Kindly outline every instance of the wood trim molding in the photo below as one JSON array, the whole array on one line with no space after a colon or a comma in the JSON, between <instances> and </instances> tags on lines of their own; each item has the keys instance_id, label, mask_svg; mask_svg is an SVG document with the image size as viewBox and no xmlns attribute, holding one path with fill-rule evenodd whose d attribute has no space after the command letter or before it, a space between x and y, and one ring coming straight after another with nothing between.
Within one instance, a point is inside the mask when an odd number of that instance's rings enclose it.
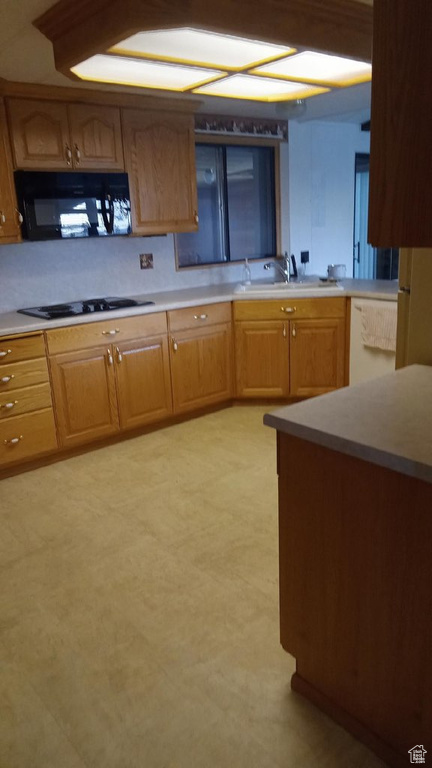
<instances>
[{"instance_id":1,"label":"wood trim molding","mask_svg":"<svg viewBox=\"0 0 432 768\"><path fill-rule=\"evenodd\" d=\"M217 3L206 4L199 0L154 0L151 4L133 0L122 0L120 14L117 0L77 0L72 4L67 0L61 0L35 21L34 25L53 43L56 69L70 76L70 67L107 48L134 33L142 30L189 26L222 33L229 33L280 44L289 44L370 60L372 45L372 7L354 0L329 0L324 4L319 0L268 0L264 14L262 5L255 1L251 3L239 3L235 0L221 0Z\"/></svg>"},{"instance_id":2,"label":"wood trim molding","mask_svg":"<svg viewBox=\"0 0 432 768\"><path fill-rule=\"evenodd\" d=\"M98 104L125 108L144 109L152 111L176 111L186 113L195 113L201 104L200 100L194 100L190 98L170 96L171 97L158 96L136 93L127 93L114 90L105 89L102 84L98 85L98 90L82 88L34 84L34 83L13 82L0 79L0 96L29 99L42 99L42 100Z\"/></svg>"}]
</instances>

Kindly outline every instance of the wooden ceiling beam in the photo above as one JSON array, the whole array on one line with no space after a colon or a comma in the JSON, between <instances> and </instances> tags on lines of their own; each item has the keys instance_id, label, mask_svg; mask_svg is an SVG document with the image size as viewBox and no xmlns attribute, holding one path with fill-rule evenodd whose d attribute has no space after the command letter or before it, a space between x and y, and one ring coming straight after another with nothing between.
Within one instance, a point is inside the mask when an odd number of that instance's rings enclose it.
<instances>
[{"instance_id":1,"label":"wooden ceiling beam","mask_svg":"<svg viewBox=\"0 0 432 768\"><path fill-rule=\"evenodd\" d=\"M238 0L220 0L216 3L204 3L200 0L122 0L121 4L116 0L61 0L35 21L34 25L53 43L56 66L59 71L70 76L69 68L93 55L104 51L121 40L139 31L187 26L246 37L284 45L288 44L370 61L372 45L372 7L352 0L265 0L250 0L246 3Z\"/></svg>"}]
</instances>

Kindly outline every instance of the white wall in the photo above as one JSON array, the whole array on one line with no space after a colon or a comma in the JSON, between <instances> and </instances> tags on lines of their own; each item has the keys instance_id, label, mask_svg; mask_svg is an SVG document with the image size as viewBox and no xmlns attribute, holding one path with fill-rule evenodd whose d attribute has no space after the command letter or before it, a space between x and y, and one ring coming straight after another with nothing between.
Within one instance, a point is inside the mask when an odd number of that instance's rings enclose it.
<instances>
[{"instance_id":1,"label":"white wall","mask_svg":"<svg viewBox=\"0 0 432 768\"><path fill-rule=\"evenodd\" d=\"M289 122L289 148L290 250L300 260L300 250L310 250L310 273L325 275L329 263L344 263L347 267L347 276L352 276L352 264L354 207L355 152L369 152L370 133L360 131L360 125L348 123L312 122L305 123Z\"/></svg>"},{"instance_id":2,"label":"white wall","mask_svg":"<svg viewBox=\"0 0 432 768\"><path fill-rule=\"evenodd\" d=\"M218 266L177 272L175 266L173 235L164 237L144 238L108 238L100 240L79 239L70 241L27 243L0 247L0 313L24 307L106 295L136 295L177 288L241 281L241 265ZM290 142L281 146L281 179L282 249L295 254L299 263L301 250L310 250L310 272L325 274L327 264L333 262L351 265L352 253L354 185L354 156L356 151L368 151L369 135L361 133L358 126L338 123L290 123ZM154 270L139 270L139 253L154 253ZM268 277L261 263L251 264L253 280Z\"/></svg>"}]
</instances>

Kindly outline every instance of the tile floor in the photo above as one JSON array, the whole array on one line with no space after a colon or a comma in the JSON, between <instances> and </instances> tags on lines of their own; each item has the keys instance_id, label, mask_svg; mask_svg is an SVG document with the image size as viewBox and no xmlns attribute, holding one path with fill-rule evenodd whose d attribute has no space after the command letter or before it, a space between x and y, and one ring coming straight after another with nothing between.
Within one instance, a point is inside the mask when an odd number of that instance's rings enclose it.
<instances>
[{"instance_id":1,"label":"tile floor","mask_svg":"<svg viewBox=\"0 0 432 768\"><path fill-rule=\"evenodd\" d=\"M384 764L307 702L290 691L289 681L295 661L282 651L278 639L277 539L277 499L274 431L262 426L263 406L244 406L224 410L0 482L0 768L292 768L378 768Z\"/></svg>"}]
</instances>

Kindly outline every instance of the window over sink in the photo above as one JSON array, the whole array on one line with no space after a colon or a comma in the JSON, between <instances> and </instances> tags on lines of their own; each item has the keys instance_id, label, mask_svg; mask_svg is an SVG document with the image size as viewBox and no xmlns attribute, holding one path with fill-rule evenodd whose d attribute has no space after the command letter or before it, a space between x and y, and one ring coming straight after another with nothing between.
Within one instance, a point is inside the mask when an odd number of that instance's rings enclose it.
<instances>
[{"instance_id":1,"label":"window over sink","mask_svg":"<svg viewBox=\"0 0 432 768\"><path fill-rule=\"evenodd\" d=\"M207 143L196 145L196 157L199 229L193 233L181 233L176 236L177 263L179 268L236 262L248 259L270 258L276 254L276 207L275 176L275 147L269 146Z\"/></svg>"}]
</instances>

